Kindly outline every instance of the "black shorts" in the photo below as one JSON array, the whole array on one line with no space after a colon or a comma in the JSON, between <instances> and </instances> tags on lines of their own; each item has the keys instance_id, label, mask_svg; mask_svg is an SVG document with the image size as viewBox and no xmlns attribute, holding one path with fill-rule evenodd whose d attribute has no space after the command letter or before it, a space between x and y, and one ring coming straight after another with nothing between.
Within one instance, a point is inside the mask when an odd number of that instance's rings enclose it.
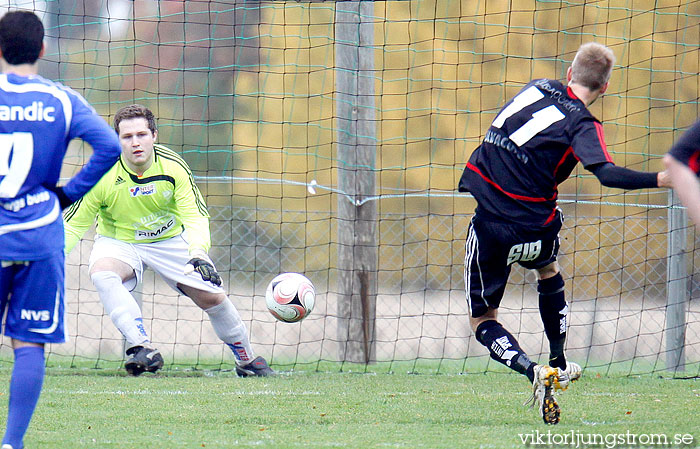
<instances>
[{"instance_id":1,"label":"black shorts","mask_svg":"<svg viewBox=\"0 0 700 449\"><path fill-rule=\"evenodd\" d=\"M527 269L540 269L557 260L559 245L559 234L562 224L562 215L559 211L557 216L547 228L535 228L517 224L486 220L476 215L472 218L468 231L465 260L465 282L468 301L472 317L476 318L485 314L489 308L498 308L504 293L512 264L516 262Z\"/></svg>"}]
</instances>

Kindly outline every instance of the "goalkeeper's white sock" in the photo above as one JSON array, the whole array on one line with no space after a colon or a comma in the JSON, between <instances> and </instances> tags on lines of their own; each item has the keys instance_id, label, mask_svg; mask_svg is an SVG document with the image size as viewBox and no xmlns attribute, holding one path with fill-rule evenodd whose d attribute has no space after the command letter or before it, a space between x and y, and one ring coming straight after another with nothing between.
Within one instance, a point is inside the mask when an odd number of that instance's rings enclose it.
<instances>
[{"instance_id":1,"label":"goalkeeper's white sock","mask_svg":"<svg viewBox=\"0 0 700 449\"><path fill-rule=\"evenodd\" d=\"M92 274L91 278L98 292L101 301L107 314L108 314L114 324L126 339L129 347L146 344L150 342L149 338L143 326L142 313L135 299L123 284L119 275L110 271L100 271Z\"/></svg>"},{"instance_id":2,"label":"goalkeeper's white sock","mask_svg":"<svg viewBox=\"0 0 700 449\"><path fill-rule=\"evenodd\" d=\"M248 336L246 327L240 317L239 313L227 297L221 303L205 310L218 337L230 347L236 359L237 365L245 365L255 358Z\"/></svg>"}]
</instances>

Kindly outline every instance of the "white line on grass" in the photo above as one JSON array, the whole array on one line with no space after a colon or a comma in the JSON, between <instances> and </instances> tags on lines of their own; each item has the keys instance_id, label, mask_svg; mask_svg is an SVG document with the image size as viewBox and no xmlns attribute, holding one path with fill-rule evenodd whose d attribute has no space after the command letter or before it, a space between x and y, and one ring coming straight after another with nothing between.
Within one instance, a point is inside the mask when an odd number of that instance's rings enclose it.
<instances>
[{"instance_id":1,"label":"white line on grass","mask_svg":"<svg viewBox=\"0 0 700 449\"><path fill-rule=\"evenodd\" d=\"M43 391L60 394L91 395L161 395L165 396L182 395L191 395L189 394L201 395L202 391L195 391L195 392L179 390L150 390L146 389L138 390L91 390L81 389L77 390L57 389L48 388ZM218 392L217 395L275 396L317 396L321 394L319 391L285 391L263 390L254 391L239 390L235 391Z\"/></svg>"}]
</instances>

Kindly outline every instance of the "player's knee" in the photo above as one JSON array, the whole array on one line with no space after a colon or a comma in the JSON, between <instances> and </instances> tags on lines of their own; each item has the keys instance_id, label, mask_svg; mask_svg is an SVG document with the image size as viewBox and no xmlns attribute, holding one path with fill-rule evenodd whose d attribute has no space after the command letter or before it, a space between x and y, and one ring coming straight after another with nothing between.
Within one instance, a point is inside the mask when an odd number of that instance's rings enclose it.
<instances>
[{"instance_id":1,"label":"player's knee","mask_svg":"<svg viewBox=\"0 0 700 449\"><path fill-rule=\"evenodd\" d=\"M476 335L479 328L483 323L490 321L497 321L497 309L488 309L485 313L477 317L470 316L470 325L472 330Z\"/></svg>"},{"instance_id":2,"label":"player's knee","mask_svg":"<svg viewBox=\"0 0 700 449\"><path fill-rule=\"evenodd\" d=\"M220 305L225 301L229 301L228 297L223 293L216 293L198 290L194 290L189 292L188 296L193 300L193 302L203 310L207 311L207 310Z\"/></svg>"},{"instance_id":3,"label":"player's knee","mask_svg":"<svg viewBox=\"0 0 700 449\"><path fill-rule=\"evenodd\" d=\"M536 270L538 273L540 279L544 279L553 277L560 273L559 264L555 261L543 267Z\"/></svg>"},{"instance_id":4,"label":"player's knee","mask_svg":"<svg viewBox=\"0 0 700 449\"><path fill-rule=\"evenodd\" d=\"M116 273L111 271L99 271L91 274L91 279L96 288L99 292L104 291L108 291L117 286L122 284L122 280L120 276Z\"/></svg>"},{"instance_id":5,"label":"player's knee","mask_svg":"<svg viewBox=\"0 0 700 449\"><path fill-rule=\"evenodd\" d=\"M484 320L480 317L478 318L470 317L470 326L472 331L476 334L478 327Z\"/></svg>"},{"instance_id":6,"label":"player's knee","mask_svg":"<svg viewBox=\"0 0 700 449\"><path fill-rule=\"evenodd\" d=\"M233 305L233 304L225 294L220 294L222 295L210 296L210 305L201 308L211 316L226 315L238 313Z\"/></svg>"}]
</instances>

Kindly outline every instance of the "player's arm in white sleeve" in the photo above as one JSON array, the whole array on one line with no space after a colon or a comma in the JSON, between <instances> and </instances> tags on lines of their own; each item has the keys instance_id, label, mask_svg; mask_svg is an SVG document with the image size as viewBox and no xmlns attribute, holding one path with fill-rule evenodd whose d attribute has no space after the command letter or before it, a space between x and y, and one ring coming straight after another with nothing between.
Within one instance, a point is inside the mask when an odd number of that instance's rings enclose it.
<instances>
[{"instance_id":1,"label":"player's arm in white sleeve","mask_svg":"<svg viewBox=\"0 0 700 449\"><path fill-rule=\"evenodd\" d=\"M65 254L68 255L87 231L94 223L100 206L100 200L99 200L101 188L99 182L95 187L80 199L74 203L64 212Z\"/></svg>"},{"instance_id":2,"label":"player's arm in white sleeve","mask_svg":"<svg viewBox=\"0 0 700 449\"><path fill-rule=\"evenodd\" d=\"M221 285L221 279L208 254L211 244L209 224L209 214L202 196L189 169L183 167L175 177L176 182L174 196L179 216L187 233L188 245L188 250L191 258L183 271L188 274L196 270L205 281L211 282L217 286Z\"/></svg>"}]
</instances>

